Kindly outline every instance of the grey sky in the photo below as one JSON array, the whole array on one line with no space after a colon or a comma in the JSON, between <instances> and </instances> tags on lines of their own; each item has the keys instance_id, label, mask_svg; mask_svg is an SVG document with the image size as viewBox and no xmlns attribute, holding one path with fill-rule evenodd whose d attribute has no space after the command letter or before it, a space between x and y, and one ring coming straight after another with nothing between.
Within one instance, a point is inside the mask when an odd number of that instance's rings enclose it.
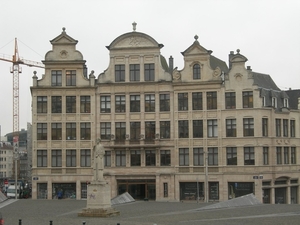
<instances>
[{"instance_id":1,"label":"grey sky","mask_svg":"<svg viewBox=\"0 0 300 225\"><path fill-rule=\"evenodd\" d=\"M13 55L15 37L19 40L18 44L20 56L27 60L42 61L46 52L52 48L50 41L61 33L62 27L66 27L67 34L79 41L77 48L83 55L89 71L94 70L97 75L102 72L108 67L109 59L109 53L106 47L121 34L132 31L132 22L137 21L137 31L145 33L151 36L159 43L165 44L160 53L168 59L171 54L174 59L174 66L181 70L183 66L183 58L181 53L193 43L195 34L199 36L198 40L203 47L213 51L213 55L228 63L228 53L239 48L241 54L248 58L247 66L251 66L253 71L263 73L270 74L277 85L282 89L300 89L300 1L295 0L145 0L43 0L0 0L0 54ZM0 61L0 99L1 105L0 114L1 136L12 131L12 76L10 72L11 63ZM32 84L33 70L37 71L40 78L43 72L41 69L22 66L20 77L20 128L26 128L26 123L31 121L31 97L29 88Z\"/></svg>"}]
</instances>

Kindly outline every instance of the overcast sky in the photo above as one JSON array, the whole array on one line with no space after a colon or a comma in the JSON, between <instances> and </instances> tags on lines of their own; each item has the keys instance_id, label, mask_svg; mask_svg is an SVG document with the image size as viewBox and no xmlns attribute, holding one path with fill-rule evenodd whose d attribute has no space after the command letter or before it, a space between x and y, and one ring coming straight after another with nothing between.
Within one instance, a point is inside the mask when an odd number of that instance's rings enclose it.
<instances>
[{"instance_id":1,"label":"overcast sky","mask_svg":"<svg viewBox=\"0 0 300 225\"><path fill-rule=\"evenodd\" d=\"M280 89L300 89L300 0L153 0L31 0L0 0L0 54L13 55L14 51L14 39L18 38L19 55L25 59L40 62L52 47L49 41L59 35L65 26L68 35L79 41L76 48L82 53L89 71L94 70L97 75L102 72L108 67L109 53L106 48L114 39L123 34L132 31L132 22L137 22L137 31L145 33L151 36L159 43L164 45L160 52L168 59L172 55L174 59L174 67L183 68L183 58L181 53L193 43L195 34L199 36L198 40L203 47L212 51L214 56L228 63L228 53L239 48L241 54L248 58L247 66L251 66L253 71L272 75L271 76ZM0 115L1 135L3 136L12 131L12 110L12 75L10 71L11 63L0 61L0 100L1 104ZM26 129L27 122L31 122L31 99L30 88L34 69L38 72L39 79L43 73L41 69L23 66L20 76L20 129Z\"/></svg>"}]
</instances>

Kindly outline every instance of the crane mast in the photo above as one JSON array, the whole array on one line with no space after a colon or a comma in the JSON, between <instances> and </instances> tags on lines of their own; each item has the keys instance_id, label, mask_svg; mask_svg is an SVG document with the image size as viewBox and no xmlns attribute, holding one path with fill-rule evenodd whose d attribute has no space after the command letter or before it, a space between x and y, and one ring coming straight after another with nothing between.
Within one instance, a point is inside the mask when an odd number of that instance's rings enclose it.
<instances>
[{"instance_id":1,"label":"crane mast","mask_svg":"<svg viewBox=\"0 0 300 225\"><path fill-rule=\"evenodd\" d=\"M19 56L17 43L17 39L15 37L15 43L14 54L12 58L12 61L13 65L11 69L11 73L13 74L13 142L14 150L15 154L18 150L19 140L19 73L23 72L21 70Z\"/></svg>"},{"instance_id":2,"label":"crane mast","mask_svg":"<svg viewBox=\"0 0 300 225\"><path fill-rule=\"evenodd\" d=\"M17 38L15 38L14 49L14 56L0 55L0 60L12 63L12 67L10 71L13 75L13 128L13 140L14 152L18 152L19 138L19 75L22 71L20 65L21 64L26 65L31 67L35 67L44 68L44 64L40 62L36 62L23 59L19 57L19 53L18 49Z\"/></svg>"}]
</instances>

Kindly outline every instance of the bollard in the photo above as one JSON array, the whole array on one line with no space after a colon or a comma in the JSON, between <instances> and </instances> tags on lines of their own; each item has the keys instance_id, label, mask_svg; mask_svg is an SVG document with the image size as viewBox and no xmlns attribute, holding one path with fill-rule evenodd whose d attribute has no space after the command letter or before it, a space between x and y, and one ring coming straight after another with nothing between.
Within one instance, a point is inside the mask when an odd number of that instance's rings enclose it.
<instances>
[{"instance_id":1,"label":"bollard","mask_svg":"<svg viewBox=\"0 0 300 225\"><path fill-rule=\"evenodd\" d=\"M22 225L22 221L23 220L19 219L19 225Z\"/></svg>"},{"instance_id":2,"label":"bollard","mask_svg":"<svg viewBox=\"0 0 300 225\"><path fill-rule=\"evenodd\" d=\"M84 221L83 220L82 225L86 225L86 222Z\"/></svg>"},{"instance_id":3,"label":"bollard","mask_svg":"<svg viewBox=\"0 0 300 225\"><path fill-rule=\"evenodd\" d=\"M54 221L50 221L50 225L52 225L52 222Z\"/></svg>"},{"instance_id":4,"label":"bollard","mask_svg":"<svg viewBox=\"0 0 300 225\"><path fill-rule=\"evenodd\" d=\"M120 225L120 223L117 223L117 225Z\"/></svg>"}]
</instances>

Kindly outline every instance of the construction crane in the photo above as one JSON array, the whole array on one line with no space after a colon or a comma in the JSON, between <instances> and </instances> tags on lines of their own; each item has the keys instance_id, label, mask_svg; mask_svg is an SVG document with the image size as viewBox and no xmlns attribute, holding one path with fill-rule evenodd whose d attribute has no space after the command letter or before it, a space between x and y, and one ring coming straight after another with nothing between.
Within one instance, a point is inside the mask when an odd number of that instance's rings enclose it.
<instances>
[{"instance_id":1,"label":"construction crane","mask_svg":"<svg viewBox=\"0 0 300 225\"><path fill-rule=\"evenodd\" d=\"M13 56L3 55L5 54L0 55L0 60L12 63L12 67L10 72L13 74L13 146L15 157L17 157L19 144L19 75L22 71L20 65L26 65L32 67L44 68L44 64L40 62L36 62L23 59L19 57L18 47L17 42L17 38L15 38L14 56L13 54ZM15 175L17 181L17 168L15 165Z\"/></svg>"}]
</instances>

